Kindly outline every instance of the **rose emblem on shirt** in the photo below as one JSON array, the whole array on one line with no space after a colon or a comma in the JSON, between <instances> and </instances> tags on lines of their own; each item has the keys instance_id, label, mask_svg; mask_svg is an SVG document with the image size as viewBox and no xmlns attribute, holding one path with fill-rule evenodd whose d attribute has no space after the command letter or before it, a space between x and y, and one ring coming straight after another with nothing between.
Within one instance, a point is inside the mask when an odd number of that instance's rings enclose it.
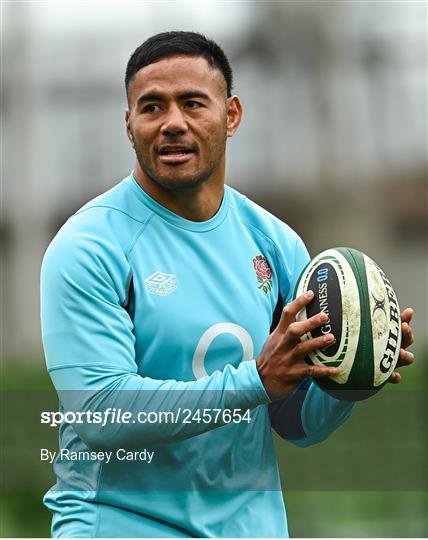
<instances>
[{"instance_id":1,"label":"rose emblem on shirt","mask_svg":"<svg viewBox=\"0 0 428 540\"><path fill-rule=\"evenodd\" d=\"M263 290L267 295L272 289L272 271L267 261L264 256L258 254L253 260L253 265L256 273L257 279L260 284L258 288Z\"/></svg>"}]
</instances>

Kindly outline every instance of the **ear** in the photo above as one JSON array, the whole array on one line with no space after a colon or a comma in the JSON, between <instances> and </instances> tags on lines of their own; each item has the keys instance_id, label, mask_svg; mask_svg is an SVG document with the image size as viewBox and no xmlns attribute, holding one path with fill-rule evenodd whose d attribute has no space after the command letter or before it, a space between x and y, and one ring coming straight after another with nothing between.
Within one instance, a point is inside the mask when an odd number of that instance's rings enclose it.
<instances>
[{"instance_id":1,"label":"ear","mask_svg":"<svg viewBox=\"0 0 428 540\"><path fill-rule=\"evenodd\" d=\"M130 124L130 114L129 109L126 109L125 112L125 119L127 134L128 138L130 141L132 146L134 147L134 140L131 129Z\"/></svg>"},{"instance_id":2,"label":"ear","mask_svg":"<svg viewBox=\"0 0 428 540\"><path fill-rule=\"evenodd\" d=\"M234 95L226 99L227 115L227 136L232 137L238 128L242 117L243 111L242 104L238 96Z\"/></svg>"}]
</instances>

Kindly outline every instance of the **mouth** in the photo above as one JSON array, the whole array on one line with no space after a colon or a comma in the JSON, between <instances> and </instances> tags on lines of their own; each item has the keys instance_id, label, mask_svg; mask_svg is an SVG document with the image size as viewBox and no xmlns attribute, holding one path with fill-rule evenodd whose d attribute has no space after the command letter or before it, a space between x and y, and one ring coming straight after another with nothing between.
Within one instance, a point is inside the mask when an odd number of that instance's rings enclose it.
<instances>
[{"instance_id":1,"label":"mouth","mask_svg":"<svg viewBox=\"0 0 428 540\"><path fill-rule=\"evenodd\" d=\"M167 164L172 165L184 163L190 160L195 153L196 150L194 146L190 145L160 145L157 151L159 158L161 162Z\"/></svg>"}]
</instances>

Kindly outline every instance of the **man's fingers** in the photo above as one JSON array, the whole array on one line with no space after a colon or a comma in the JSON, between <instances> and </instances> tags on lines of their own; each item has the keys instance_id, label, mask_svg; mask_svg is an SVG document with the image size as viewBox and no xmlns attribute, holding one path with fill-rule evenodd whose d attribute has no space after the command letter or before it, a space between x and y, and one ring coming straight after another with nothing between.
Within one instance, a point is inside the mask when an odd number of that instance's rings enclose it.
<instances>
[{"instance_id":1,"label":"man's fingers","mask_svg":"<svg viewBox=\"0 0 428 540\"><path fill-rule=\"evenodd\" d=\"M300 337L307 333L312 331L324 324L328 321L328 316L324 313L319 313L305 320L291 323L287 329L285 334L285 338L287 343L292 343L300 339Z\"/></svg>"},{"instance_id":2,"label":"man's fingers","mask_svg":"<svg viewBox=\"0 0 428 540\"><path fill-rule=\"evenodd\" d=\"M330 377L338 375L341 371L337 368L330 367L314 365L308 365L306 369L306 375L313 378L324 377Z\"/></svg>"},{"instance_id":3,"label":"man's fingers","mask_svg":"<svg viewBox=\"0 0 428 540\"><path fill-rule=\"evenodd\" d=\"M277 328L280 332L285 333L289 325L294 322L297 314L300 310L310 303L314 296L313 291L307 291L306 293L300 296L294 300L284 307Z\"/></svg>"},{"instance_id":4,"label":"man's fingers","mask_svg":"<svg viewBox=\"0 0 428 540\"><path fill-rule=\"evenodd\" d=\"M402 328L401 326L402 332L402 339L401 348L405 349L414 343L414 338L410 323L414 314L414 310L411 308L407 308L401 312L401 316Z\"/></svg>"},{"instance_id":5,"label":"man's fingers","mask_svg":"<svg viewBox=\"0 0 428 540\"><path fill-rule=\"evenodd\" d=\"M413 333L410 326L407 322L402 322L402 342L401 344L403 348L407 348L408 347L414 343L414 338Z\"/></svg>"},{"instance_id":6,"label":"man's fingers","mask_svg":"<svg viewBox=\"0 0 428 540\"><path fill-rule=\"evenodd\" d=\"M397 366L398 367L409 365L413 363L415 357L414 354L409 351L407 351L403 348L400 349L400 351Z\"/></svg>"},{"instance_id":7,"label":"man's fingers","mask_svg":"<svg viewBox=\"0 0 428 540\"><path fill-rule=\"evenodd\" d=\"M329 334L318 337L300 342L295 346L294 351L295 356L301 357L305 357L309 352L314 350L326 348L332 345L335 341L333 334Z\"/></svg>"},{"instance_id":8,"label":"man's fingers","mask_svg":"<svg viewBox=\"0 0 428 540\"><path fill-rule=\"evenodd\" d=\"M394 371L391 375L388 380L388 382L392 384L396 384L400 383L401 379L401 375L398 372Z\"/></svg>"},{"instance_id":9,"label":"man's fingers","mask_svg":"<svg viewBox=\"0 0 428 540\"><path fill-rule=\"evenodd\" d=\"M414 310L411 308L406 308L401 314L401 321L403 322L410 323L414 314Z\"/></svg>"},{"instance_id":10,"label":"man's fingers","mask_svg":"<svg viewBox=\"0 0 428 540\"><path fill-rule=\"evenodd\" d=\"M414 354L409 351L407 351L402 347L400 350L398 362L396 367L400 367L409 365L413 363L415 358ZM388 382L393 384L397 384L401 382L401 377L400 372L394 371L389 378Z\"/></svg>"}]
</instances>

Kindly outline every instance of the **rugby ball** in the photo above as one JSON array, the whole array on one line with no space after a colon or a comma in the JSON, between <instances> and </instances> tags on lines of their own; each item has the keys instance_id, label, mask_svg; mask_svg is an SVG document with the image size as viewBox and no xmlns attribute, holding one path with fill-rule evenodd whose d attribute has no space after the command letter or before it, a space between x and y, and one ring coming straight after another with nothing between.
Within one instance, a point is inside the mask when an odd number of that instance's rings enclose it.
<instances>
[{"instance_id":1,"label":"rugby ball","mask_svg":"<svg viewBox=\"0 0 428 540\"><path fill-rule=\"evenodd\" d=\"M329 317L328 323L301 337L305 340L332 332L337 341L330 347L313 351L308 354L306 361L312 364L337 367L341 370L336 377L315 378L314 382L331 395L342 400L358 401L372 396L384 386L397 364L401 341L401 328L400 311L396 295L386 275L376 263L362 252L349 248L339 247L324 251L311 260L301 275L296 286L295 297L299 296L309 290L314 291L314 299L297 315L296 320L304 320L320 312L326 313Z\"/></svg>"}]
</instances>

